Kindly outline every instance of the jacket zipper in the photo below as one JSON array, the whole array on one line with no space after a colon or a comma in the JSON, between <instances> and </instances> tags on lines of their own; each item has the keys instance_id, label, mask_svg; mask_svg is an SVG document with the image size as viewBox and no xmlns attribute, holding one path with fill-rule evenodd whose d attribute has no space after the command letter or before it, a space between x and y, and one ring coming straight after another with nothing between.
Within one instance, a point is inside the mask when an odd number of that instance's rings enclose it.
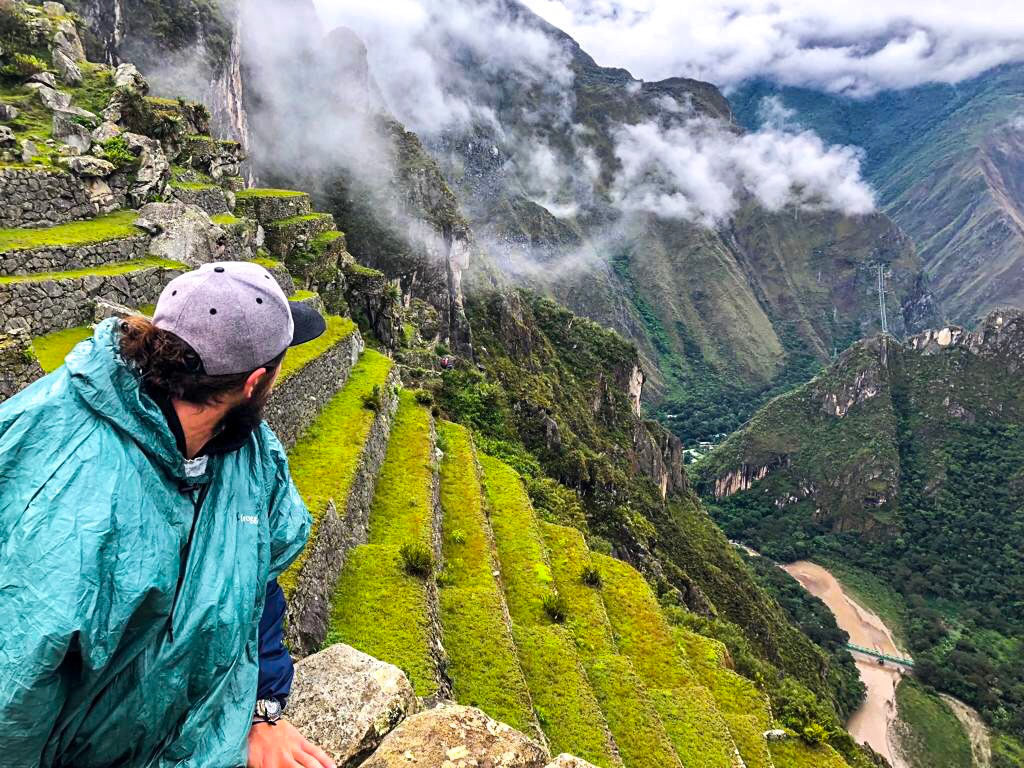
<instances>
[{"instance_id":1,"label":"jacket zipper","mask_svg":"<svg viewBox=\"0 0 1024 768\"><path fill-rule=\"evenodd\" d=\"M170 642L174 643L174 620L178 602L188 568L193 541L203 504L210 489L209 481L201 487L193 502L194 506L194 512L190 530L185 549L182 555L179 570L179 575L169 617L169 624L168 629Z\"/></svg>"}]
</instances>

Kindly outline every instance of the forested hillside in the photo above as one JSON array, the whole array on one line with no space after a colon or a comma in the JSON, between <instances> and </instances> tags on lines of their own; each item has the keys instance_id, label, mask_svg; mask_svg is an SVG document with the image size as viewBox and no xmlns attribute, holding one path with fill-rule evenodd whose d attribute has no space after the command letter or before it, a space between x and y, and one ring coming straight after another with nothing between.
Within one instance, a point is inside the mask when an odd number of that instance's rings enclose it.
<instances>
[{"instance_id":1,"label":"forested hillside","mask_svg":"<svg viewBox=\"0 0 1024 768\"><path fill-rule=\"evenodd\" d=\"M920 679L977 707L993 726L1019 739L1024 735L1021 640L1024 635L1022 548L1024 532L1020 490L1024 471L1024 391L1021 386L1024 316L1020 311L993 312L975 333L954 326L913 336L903 344L888 336L858 343L813 381L769 403L697 467L699 485L715 518L729 535L743 539L780 562L809 558L855 567L898 596L892 620L904 627Z\"/></svg>"}]
</instances>

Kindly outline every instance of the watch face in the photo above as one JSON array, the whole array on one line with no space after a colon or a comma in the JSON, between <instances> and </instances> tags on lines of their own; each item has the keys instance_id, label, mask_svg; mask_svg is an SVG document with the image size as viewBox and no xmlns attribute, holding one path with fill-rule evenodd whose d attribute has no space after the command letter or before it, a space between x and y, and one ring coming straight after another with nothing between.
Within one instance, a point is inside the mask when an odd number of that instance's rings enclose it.
<instances>
[{"instance_id":1,"label":"watch face","mask_svg":"<svg viewBox=\"0 0 1024 768\"><path fill-rule=\"evenodd\" d=\"M273 719L279 716L282 710L281 703L275 699L267 699L257 701L256 711L258 715L269 719Z\"/></svg>"}]
</instances>

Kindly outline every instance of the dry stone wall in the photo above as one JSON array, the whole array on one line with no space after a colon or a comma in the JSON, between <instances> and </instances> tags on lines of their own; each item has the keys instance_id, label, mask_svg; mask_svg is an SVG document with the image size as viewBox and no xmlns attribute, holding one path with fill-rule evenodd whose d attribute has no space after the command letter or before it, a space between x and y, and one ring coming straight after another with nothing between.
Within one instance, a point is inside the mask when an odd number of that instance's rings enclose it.
<instances>
[{"instance_id":1,"label":"dry stone wall","mask_svg":"<svg viewBox=\"0 0 1024 768\"><path fill-rule=\"evenodd\" d=\"M182 272L162 267L152 267L121 275L88 275L81 278L0 284L0 333L19 329L28 331L32 336L91 323L93 316L95 303L99 298L128 306L139 306L155 302L166 283Z\"/></svg>"},{"instance_id":2,"label":"dry stone wall","mask_svg":"<svg viewBox=\"0 0 1024 768\"><path fill-rule=\"evenodd\" d=\"M305 430L309 428L320 412L343 385L364 347L364 343L357 330L312 361L276 388L268 404L265 418L286 448L291 448Z\"/></svg>"},{"instance_id":3,"label":"dry stone wall","mask_svg":"<svg viewBox=\"0 0 1024 768\"><path fill-rule=\"evenodd\" d=\"M45 227L93 216L97 211L86 187L72 174L49 170L8 168L0 170L0 228L27 227Z\"/></svg>"},{"instance_id":4,"label":"dry stone wall","mask_svg":"<svg viewBox=\"0 0 1024 768\"><path fill-rule=\"evenodd\" d=\"M89 244L70 246L52 246L41 248L8 252L0 255L0 275L24 275L43 272L73 270L142 258L146 255L149 238L143 235L135 237L129 237Z\"/></svg>"}]
</instances>

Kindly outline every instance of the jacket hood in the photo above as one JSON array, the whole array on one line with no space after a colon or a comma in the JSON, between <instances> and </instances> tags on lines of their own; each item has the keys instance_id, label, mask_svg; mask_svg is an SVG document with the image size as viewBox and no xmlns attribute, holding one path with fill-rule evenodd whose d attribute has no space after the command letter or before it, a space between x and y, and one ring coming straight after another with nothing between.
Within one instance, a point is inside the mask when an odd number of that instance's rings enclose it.
<instances>
[{"instance_id":1,"label":"jacket hood","mask_svg":"<svg viewBox=\"0 0 1024 768\"><path fill-rule=\"evenodd\" d=\"M105 420L138 445L145 454L170 477L182 483L199 484L206 481L207 475L193 476L186 473L186 461L178 449L175 438L160 408L141 388L141 378L121 357L119 347L121 321L117 318L110 318L97 325L93 337L77 345L64 361L70 377L70 385L87 408L100 418Z\"/></svg>"}]
</instances>

